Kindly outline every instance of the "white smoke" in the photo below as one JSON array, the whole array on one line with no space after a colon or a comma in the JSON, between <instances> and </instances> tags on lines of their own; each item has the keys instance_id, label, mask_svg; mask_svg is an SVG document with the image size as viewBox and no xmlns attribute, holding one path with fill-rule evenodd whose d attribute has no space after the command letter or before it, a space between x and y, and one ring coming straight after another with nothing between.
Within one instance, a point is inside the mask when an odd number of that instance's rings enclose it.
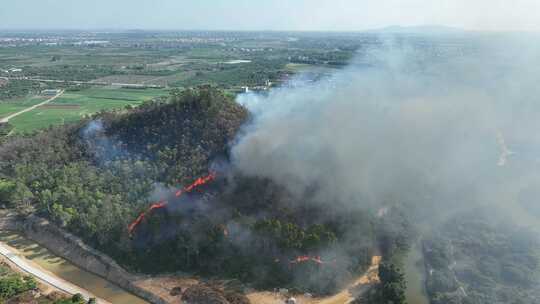
<instances>
[{"instance_id":1,"label":"white smoke","mask_svg":"<svg viewBox=\"0 0 540 304\"><path fill-rule=\"evenodd\" d=\"M483 203L497 198L497 193L508 190L494 186L504 180L510 180L526 172L535 172L537 163L522 166L531 159L519 158L519 149L511 144L520 144L528 151L540 151L540 141L536 133L540 124L534 112L540 109L540 105L534 102L540 92L535 83L540 77L540 71L529 64L536 61L536 47L529 44L526 48L512 48L498 41L470 37L464 40L429 44L399 46L389 44L358 56L348 68L316 83L274 90L266 96L244 95L238 100L252 112L253 120L243 131L232 151L234 167L246 175L270 178L299 196L314 190L318 202L363 207L392 203L422 201L448 205L467 204L473 201ZM505 138L505 146L516 155L504 155L505 163L501 166L501 152L500 143L501 133ZM454 53L444 54L446 46Z\"/></svg>"}]
</instances>

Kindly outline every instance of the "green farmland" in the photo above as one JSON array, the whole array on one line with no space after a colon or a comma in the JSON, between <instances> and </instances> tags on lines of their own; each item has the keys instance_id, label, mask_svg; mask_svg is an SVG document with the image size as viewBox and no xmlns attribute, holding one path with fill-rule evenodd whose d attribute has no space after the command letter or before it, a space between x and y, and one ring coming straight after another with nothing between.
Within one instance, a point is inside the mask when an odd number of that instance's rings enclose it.
<instances>
[{"instance_id":1,"label":"green farmland","mask_svg":"<svg viewBox=\"0 0 540 304\"><path fill-rule=\"evenodd\" d=\"M30 98L25 98L21 99L13 100L9 102L0 102L0 118L4 117L17 112L34 105L45 100L44 99L43 97L28 97Z\"/></svg>"},{"instance_id":2,"label":"green farmland","mask_svg":"<svg viewBox=\"0 0 540 304\"><path fill-rule=\"evenodd\" d=\"M159 96L168 95L167 91L163 89L135 89L113 88L108 87L106 88L91 88L74 92L67 92L52 102L16 117L10 120L10 124L14 126L14 132L28 132L53 125L57 125L78 120L87 115L95 113L101 110L121 109L128 105L135 106L143 102ZM33 104L27 104L32 101L35 105L34 98L25 103L0 103L0 116L18 111ZM37 99L38 102L44 99Z\"/></svg>"}]
</instances>

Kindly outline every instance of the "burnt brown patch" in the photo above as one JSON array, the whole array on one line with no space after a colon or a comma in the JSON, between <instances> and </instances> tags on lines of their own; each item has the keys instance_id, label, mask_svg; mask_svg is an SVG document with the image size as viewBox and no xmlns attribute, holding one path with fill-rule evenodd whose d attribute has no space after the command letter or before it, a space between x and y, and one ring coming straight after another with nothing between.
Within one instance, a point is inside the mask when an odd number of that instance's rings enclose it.
<instances>
[{"instance_id":1,"label":"burnt brown patch","mask_svg":"<svg viewBox=\"0 0 540 304\"><path fill-rule=\"evenodd\" d=\"M81 106L76 104L56 104L50 103L42 106L41 107L41 108L52 109L77 109L81 108Z\"/></svg>"}]
</instances>

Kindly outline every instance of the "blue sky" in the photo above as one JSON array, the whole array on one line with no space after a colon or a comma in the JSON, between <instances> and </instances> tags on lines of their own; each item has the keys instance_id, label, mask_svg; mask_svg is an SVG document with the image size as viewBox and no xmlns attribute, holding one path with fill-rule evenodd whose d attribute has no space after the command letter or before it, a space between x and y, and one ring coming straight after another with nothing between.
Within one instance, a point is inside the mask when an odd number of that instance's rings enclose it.
<instances>
[{"instance_id":1,"label":"blue sky","mask_svg":"<svg viewBox=\"0 0 540 304\"><path fill-rule=\"evenodd\" d=\"M338 30L355 31L395 25L445 25L469 29L492 30L540 30L540 1L536 0L344 0L268 0L264 1L250 0L117 0L0 0L0 28L69 28L88 29L92 28L141 29L207 29L230 30Z\"/></svg>"}]
</instances>

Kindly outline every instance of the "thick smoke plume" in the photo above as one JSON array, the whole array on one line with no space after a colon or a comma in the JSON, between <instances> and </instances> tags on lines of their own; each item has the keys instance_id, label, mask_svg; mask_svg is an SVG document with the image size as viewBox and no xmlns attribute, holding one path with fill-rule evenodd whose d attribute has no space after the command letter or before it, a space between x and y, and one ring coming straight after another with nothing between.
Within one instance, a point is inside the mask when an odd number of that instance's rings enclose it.
<instances>
[{"instance_id":1,"label":"thick smoke plume","mask_svg":"<svg viewBox=\"0 0 540 304\"><path fill-rule=\"evenodd\" d=\"M524 186L539 181L537 175L540 140L536 133L540 126L536 114L540 106L536 101L540 93L536 83L540 78L540 70L530 64L537 62L538 47L514 37L490 37L489 41L475 37L462 37L441 41L403 45L394 41L385 43L379 48L363 52L346 68L321 81L277 89L266 95L242 95L238 101L248 107L253 117L232 149L233 166L246 175L270 178L300 196L315 190L315 202L344 207L380 207L386 204L407 203L433 207L444 205L444 210L474 204L513 204L512 198L499 194L518 193Z\"/></svg>"}]
</instances>

